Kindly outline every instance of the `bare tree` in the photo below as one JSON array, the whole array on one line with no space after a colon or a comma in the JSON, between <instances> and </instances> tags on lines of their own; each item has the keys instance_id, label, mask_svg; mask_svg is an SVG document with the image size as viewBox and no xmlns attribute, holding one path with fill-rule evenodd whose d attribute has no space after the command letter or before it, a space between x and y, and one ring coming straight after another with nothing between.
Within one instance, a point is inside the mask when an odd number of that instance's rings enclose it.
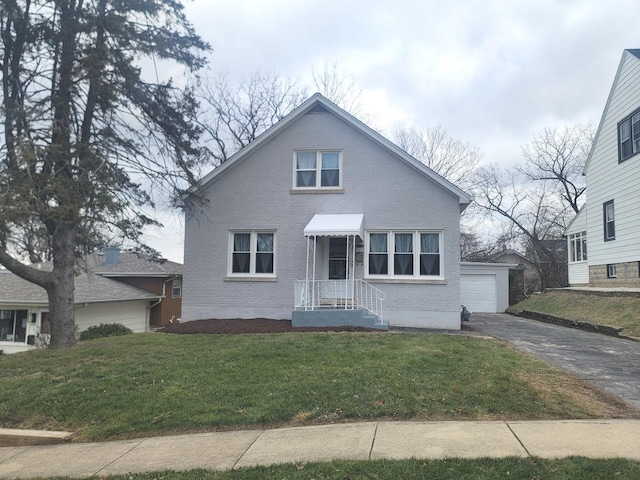
<instances>
[{"instance_id":1,"label":"bare tree","mask_svg":"<svg viewBox=\"0 0 640 480\"><path fill-rule=\"evenodd\" d=\"M310 88L291 76L286 76L273 72L264 72L258 71L235 82L231 80L228 72L219 73L201 82L199 93L201 107L200 124L205 133L204 139L210 158L210 164L216 167L224 163L234 154L251 143L261 134L283 118L308 98ZM365 114L361 100L362 88L354 77L339 69L336 63L325 62L323 71L312 71L314 85L310 86L348 112L367 121L371 119Z\"/></svg>"},{"instance_id":2,"label":"bare tree","mask_svg":"<svg viewBox=\"0 0 640 480\"><path fill-rule=\"evenodd\" d=\"M562 239L564 230L573 213L558 197L555 190L556 185L549 181L543 181L533 184L515 168L506 169L494 164L479 169L476 186L474 190L476 204L488 214L507 220L504 224L510 233L511 238L518 239L529 253L528 258L537 268L542 289L557 283L553 272L559 271L558 263L563 263L564 258L558 258L558 253L551 240Z\"/></svg>"},{"instance_id":3,"label":"bare tree","mask_svg":"<svg viewBox=\"0 0 640 480\"><path fill-rule=\"evenodd\" d=\"M235 83L231 81L227 72L223 72L202 82L199 94L202 111L199 122L205 133L204 138L211 158L210 163L214 166L219 166L228 160L232 155L252 142L262 133L280 120L306 99L307 89L301 86L291 77L284 77L275 73L257 72Z\"/></svg>"},{"instance_id":4,"label":"bare tree","mask_svg":"<svg viewBox=\"0 0 640 480\"><path fill-rule=\"evenodd\" d=\"M393 135L394 141L409 154L423 163L432 170L464 190L469 190L474 182L474 175L482 156L479 148L451 137L441 124L434 127L418 129L414 127L404 127L396 129Z\"/></svg>"},{"instance_id":5,"label":"bare tree","mask_svg":"<svg viewBox=\"0 0 640 480\"><path fill-rule=\"evenodd\" d=\"M336 61L333 62L325 61L323 67L322 71L312 71L312 76L316 90L324 96L340 107L361 120L370 125L373 123L373 117L365 111L362 101L363 88L358 80L343 69L340 69Z\"/></svg>"},{"instance_id":6,"label":"bare tree","mask_svg":"<svg viewBox=\"0 0 640 480\"><path fill-rule=\"evenodd\" d=\"M531 180L538 181L549 181L554 183L561 198L574 212L578 213L585 190L586 185L582 174L595 134L592 124L583 125L579 124L571 127L553 128L545 128L541 133L534 135L530 143L522 148L525 163L519 169Z\"/></svg>"}]
</instances>

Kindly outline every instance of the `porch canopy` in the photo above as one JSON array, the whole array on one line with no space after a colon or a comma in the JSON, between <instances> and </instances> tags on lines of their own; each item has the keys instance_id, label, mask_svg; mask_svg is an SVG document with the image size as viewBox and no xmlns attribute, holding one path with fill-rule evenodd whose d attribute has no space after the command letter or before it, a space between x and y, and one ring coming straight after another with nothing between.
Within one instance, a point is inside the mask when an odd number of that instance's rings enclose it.
<instances>
[{"instance_id":1,"label":"porch canopy","mask_svg":"<svg viewBox=\"0 0 640 480\"><path fill-rule=\"evenodd\" d=\"M306 237L329 236L358 236L362 239L364 238L363 221L364 214L316 214L307 225L304 229L304 234Z\"/></svg>"}]
</instances>

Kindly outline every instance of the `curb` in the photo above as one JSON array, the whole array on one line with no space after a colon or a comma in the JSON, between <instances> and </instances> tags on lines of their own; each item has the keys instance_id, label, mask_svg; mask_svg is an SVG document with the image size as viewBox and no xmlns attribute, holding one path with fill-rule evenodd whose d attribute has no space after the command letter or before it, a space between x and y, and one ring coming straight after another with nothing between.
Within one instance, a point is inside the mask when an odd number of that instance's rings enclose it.
<instances>
[{"instance_id":1,"label":"curb","mask_svg":"<svg viewBox=\"0 0 640 480\"><path fill-rule=\"evenodd\" d=\"M32 446L35 445L51 445L69 442L73 434L69 432L59 431L31 430L10 429L0 428L0 447Z\"/></svg>"}]
</instances>

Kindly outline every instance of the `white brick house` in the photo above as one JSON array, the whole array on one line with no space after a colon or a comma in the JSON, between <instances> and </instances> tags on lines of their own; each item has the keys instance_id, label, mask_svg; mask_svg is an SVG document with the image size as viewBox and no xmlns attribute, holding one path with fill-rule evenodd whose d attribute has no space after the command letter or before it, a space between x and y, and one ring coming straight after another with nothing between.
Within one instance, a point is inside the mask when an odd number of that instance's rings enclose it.
<instances>
[{"instance_id":1,"label":"white brick house","mask_svg":"<svg viewBox=\"0 0 640 480\"><path fill-rule=\"evenodd\" d=\"M317 93L272 128L202 179L199 195L207 200L188 212L185 225L183 321L211 318L294 318L294 322L327 322L327 311L339 322L358 324L352 317L340 316L349 309L378 316L379 300L384 297L382 312L384 322L393 325L460 329L460 214L470 202L469 196L321 95ZM322 318L312 317L319 310Z\"/></svg>"},{"instance_id":2,"label":"white brick house","mask_svg":"<svg viewBox=\"0 0 640 480\"><path fill-rule=\"evenodd\" d=\"M640 49L629 49L624 51L584 170L588 199L586 204L568 227L567 232L569 259L569 285L585 285L611 287L640 287L640 191L638 187L640 183Z\"/></svg>"}]
</instances>

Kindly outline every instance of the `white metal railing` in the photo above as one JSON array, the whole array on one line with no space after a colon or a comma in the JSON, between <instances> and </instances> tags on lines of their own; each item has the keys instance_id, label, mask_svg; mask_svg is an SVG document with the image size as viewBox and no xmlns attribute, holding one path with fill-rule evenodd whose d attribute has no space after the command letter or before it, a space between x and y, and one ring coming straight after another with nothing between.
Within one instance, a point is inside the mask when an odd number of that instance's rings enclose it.
<instances>
[{"instance_id":1,"label":"white metal railing","mask_svg":"<svg viewBox=\"0 0 640 480\"><path fill-rule=\"evenodd\" d=\"M296 280L295 285L295 310L315 310L323 308L327 308L351 310L363 308L369 313L377 317L379 323L382 323L382 305L386 295L382 291L370 284L360 279L353 280Z\"/></svg>"}]
</instances>

